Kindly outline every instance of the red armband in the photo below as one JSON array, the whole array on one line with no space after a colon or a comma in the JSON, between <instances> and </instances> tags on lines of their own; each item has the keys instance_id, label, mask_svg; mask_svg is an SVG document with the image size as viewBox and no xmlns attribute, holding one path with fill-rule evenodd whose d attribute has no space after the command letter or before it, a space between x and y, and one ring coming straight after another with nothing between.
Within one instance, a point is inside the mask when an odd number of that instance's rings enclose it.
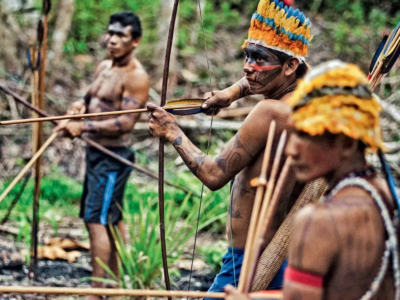
<instances>
[{"instance_id":1,"label":"red armband","mask_svg":"<svg viewBox=\"0 0 400 300\"><path fill-rule=\"evenodd\" d=\"M301 284L312 287L314 287L318 288L323 286L323 277L306 272L297 270L289 266L286 269L284 277L285 280Z\"/></svg>"}]
</instances>

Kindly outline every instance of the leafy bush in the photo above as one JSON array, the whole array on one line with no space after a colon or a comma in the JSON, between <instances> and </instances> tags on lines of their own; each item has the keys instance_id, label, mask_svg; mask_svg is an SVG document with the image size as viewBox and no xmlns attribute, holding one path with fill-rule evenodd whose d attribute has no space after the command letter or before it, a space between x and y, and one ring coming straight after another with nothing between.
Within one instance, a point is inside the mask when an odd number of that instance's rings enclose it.
<instances>
[{"instance_id":1,"label":"leafy bush","mask_svg":"<svg viewBox=\"0 0 400 300\"><path fill-rule=\"evenodd\" d=\"M215 273L219 272L222 266L222 259L225 254L227 250L227 242L225 241L219 241L215 244L207 246L199 247L199 251L203 260L208 264Z\"/></svg>"}]
</instances>

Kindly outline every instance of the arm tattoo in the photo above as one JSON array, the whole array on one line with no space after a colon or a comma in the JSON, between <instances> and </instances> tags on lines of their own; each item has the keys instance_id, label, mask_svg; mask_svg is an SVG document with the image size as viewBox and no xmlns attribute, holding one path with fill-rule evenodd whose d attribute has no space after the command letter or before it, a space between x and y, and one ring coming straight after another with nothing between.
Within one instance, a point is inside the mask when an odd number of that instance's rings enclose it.
<instances>
[{"instance_id":1,"label":"arm tattoo","mask_svg":"<svg viewBox=\"0 0 400 300\"><path fill-rule=\"evenodd\" d=\"M249 87L248 82L245 78L243 78L238 82L236 84L239 88L240 89L239 98L246 97L244 96L252 95L252 94Z\"/></svg>"},{"instance_id":2,"label":"arm tattoo","mask_svg":"<svg viewBox=\"0 0 400 300\"><path fill-rule=\"evenodd\" d=\"M180 136L178 137L173 141L173 145L176 146L181 146L182 144L182 137Z\"/></svg>"},{"instance_id":3,"label":"arm tattoo","mask_svg":"<svg viewBox=\"0 0 400 300\"><path fill-rule=\"evenodd\" d=\"M140 103L135 97L131 96L129 97L125 97L123 98L123 102L124 106L132 105L133 106L140 107L141 105Z\"/></svg>"},{"instance_id":4,"label":"arm tattoo","mask_svg":"<svg viewBox=\"0 0 400 300\"><path fill-rule=\"evenodd\" d=\"M124 131L124 129L120 121L119 122L119 118L115 118L114 124L116 125L119 131L119 132L123 133Z\"/></svg>"},{"instance_id":5,"label":"arm tattoo","mask_svg":"<svg viewBox=\"0 0 400 300\"><path fill-rule=\"evenodd\" d=\"M204 165L205 160L206 156L204 153L199 150L188 140L188 145L183 145L183 141L182 136L178 136L172 143L192 173L196 175L200 166Z\"/></svg>"},{"instance_id":6,"label":"arm tattoo","mask_svg":"<svg viewBox=\"0 0 400 300\"><path fill-rule=\"evenodd\" d=\"M96 130L93 124L90 119L85 119L84 122L84 131L91 132L96 132Z\"/></svg>"},{"instance_id":7,"label":"arm tattoo","mask_svg":"<svg viewBox=\"0 0 400 300\"><path fill-rule=\"evenodd\" d=\"M242 157L243 151L252 158L254 157L245 147L241 142L237 134L234 139L234 142L229 145L224 151L216 160L218 166L222 169L224 173L235 173L241 170L242 166Z\"/></svg>"}]
</instances>

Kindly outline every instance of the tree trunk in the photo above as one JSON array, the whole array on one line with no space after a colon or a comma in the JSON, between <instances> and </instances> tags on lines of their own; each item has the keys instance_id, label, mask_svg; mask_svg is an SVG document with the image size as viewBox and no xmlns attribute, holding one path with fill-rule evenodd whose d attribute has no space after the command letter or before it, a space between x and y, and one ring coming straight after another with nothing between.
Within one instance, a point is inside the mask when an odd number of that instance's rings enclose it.
<instances>
[{"instance_id":1,"label":"tree trunk","mask_svg":"<svg viewBox=\"0 0 400 300\"><path fill-rule=\"evenodd\" d=\"M20 74L21 70L21 64L18 58L18 48L20 32L19 26L11 12L4 5L2 8L0 4L0 40L4 42L1 48L0 46L0 68L5 70L9 73L15 75Z\"/></svg>"},{"instance_id":2,"label":"tree trunk","mask_svg":"<svg viewBox=\"0 0 400 300\"><path fill-rule=\"evenodd\" d=\"M166 47L167 43L170 21L174 3L174 0L161 0L161 5L160 22L158 25L158 43L156 49L156 57L160 57L160 62L158 63L157 72L157 78L161 78L163 73L164 61ZM173 43L171 55L170 71L172 74L175 70L176 65L177 49L176 44L177 46L177 40L178 22L175 27L174 41Z\"/></svg>"},{"instance_id":3,"label":"tree trunk","mask_svg":"<svg viewBox=\"0 0 400 300\"><path fill-rule=\"evenodd\" d=\"M48 85L48 90L51 90L55 82L57 74L61 65L63 54L64 46L67 40L71 26L74 10L74 0L59 0L57 10L58 13L52 37L51 54L50 52L51 57L49 69L51 73L50 79Z\"/></svg>"}]
</instances>

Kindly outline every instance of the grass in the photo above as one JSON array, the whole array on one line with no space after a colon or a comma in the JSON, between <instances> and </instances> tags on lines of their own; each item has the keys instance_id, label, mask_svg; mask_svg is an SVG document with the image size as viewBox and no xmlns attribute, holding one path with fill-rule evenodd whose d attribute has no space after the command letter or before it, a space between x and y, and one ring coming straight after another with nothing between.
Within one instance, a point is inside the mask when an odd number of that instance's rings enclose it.
<instances>
[{"instance_id":1,"label":"grass","mask_svg":"<svg viewBox=\"0 0 400 300\"><path fill-rule=\"evenodd\" d=\"M57 172L55 172L42 179L40 207L40 216L41 222L47 222L54 230L57 234L59 224L64 217L71 216L77 217L79 214L81 193L83 189L82 184ZM152 182L145 185L132 184L133 174L125 189L125 217L128 218L132 215L136 215L141 209L140 205L150 205L151 209L155 211L159 208L150 204L158 197L157 184ZM26 186L17 204L14 208L10 216L10 220L18 223L19 229L18 241L24 240L28 244L30 240L30 234L32 211L32 197L34 184L32 178ZM215 222L207 222L208 211L213 211L217 214L226 213L227 205L229 194L229 186L215 193L207 192L204 196L204 202L212 200L205 210L205 215L201 217L201 222L209 224L203 230L210 230L214 232L223 232L225 225L225 220L218 220ZM178 207L184 204L184 209L181 216L185 218L195 210L199 202L198 197L188 196L183 192L166 186L165 193L165 199ZM179 173L173 181L192 190L199 191L201 186L198 180L188 171L179 172ZM21 182L17 185L4 200L0 205L0 220L4 217L12 201L21 188ZM10 181L5 182L0 182L0 190L4 190Z\"/></svg>"},{"instance_id":2,"label":"grass","mask_svg":"<svg viewBox=\"0 0 400 300\"><path fill-rule=\"evenodd\" d=\"M155 288L161 279L162 273L162 260L159 229L159 219L157 199L153 199L149 201L142 199L139 202L139 209L134 213L128 214L125 220L128 226L130 239L129 243L124 244L118 231L113 228L113 233L116 243L119 256L118 264L119 266L119 274L114 273L99 259L95 260L105 269L110 279L98 278L91 279L106 283L118 285L126 289L134 289ZM165 227L169 266L173 266L174 262L181 258L183 254L188 248L188 242L194 237L196 230L196 225L199 203L192 205L190 199L190 194L179 204L170 200L166 202L165 209ZM215 204L215 197L209 197L204 199L202 206L202 210L203 222L200 223L199 230L202 230L211 224L215 222L223 220L226 216L226 212L220 213L223 203ZM177 275L177 269L170 268L171 275Z\"/></svg>"}]
</instances>

